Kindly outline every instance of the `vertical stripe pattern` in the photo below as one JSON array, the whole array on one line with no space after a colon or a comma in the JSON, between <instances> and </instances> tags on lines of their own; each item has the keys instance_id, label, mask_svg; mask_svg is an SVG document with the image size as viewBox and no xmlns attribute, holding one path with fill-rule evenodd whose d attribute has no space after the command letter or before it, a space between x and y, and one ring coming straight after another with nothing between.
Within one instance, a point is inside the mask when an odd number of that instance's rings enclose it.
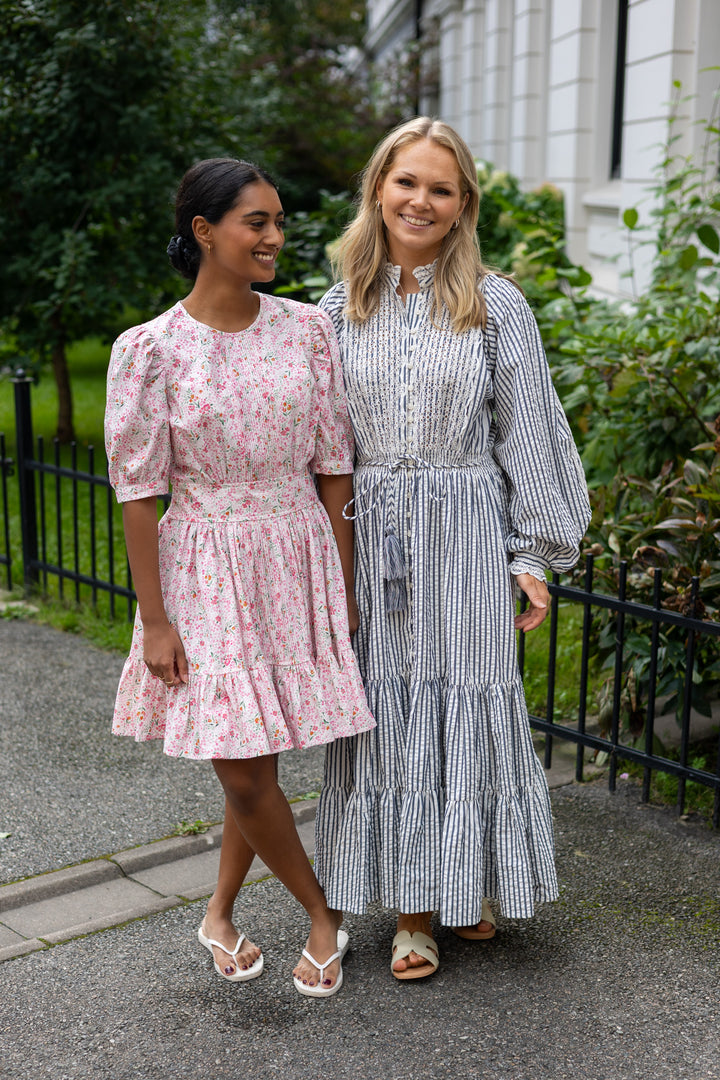
<instances>
[{"instance_id":1,"label":"vertical stripe pattern","mask_svg":"<svg viewBox=\"0 0 720 1080\"><path fill-rule=\"evenodd\" d=\"M330 745L317 820L316 869L332 906L360 914L373 899L406 912L437 910L444 925L467 925L480 920L483 895L497 899L506 917L530 917L537 903L557 897L549 796L543 771L533 749L516 657L513 574L572 567L590 514L584 478L570 432L552 384L535 322L520 292L511 284L492 275L483 283L489 315L487 330L453 334L446 316L436 327L429 320L433 266L415 271L422 290L403 306L395 292L400 269L389 267L379 311L362 326L343 318L344 288L337 285L321 302L337 328L358 455L355 478L356 590L361 619L355 646L368 700L378 728ZM407 607L399 612L386 609L382 540L390 527L399 537L405 568Z\"/></svg>"}]
</instances>

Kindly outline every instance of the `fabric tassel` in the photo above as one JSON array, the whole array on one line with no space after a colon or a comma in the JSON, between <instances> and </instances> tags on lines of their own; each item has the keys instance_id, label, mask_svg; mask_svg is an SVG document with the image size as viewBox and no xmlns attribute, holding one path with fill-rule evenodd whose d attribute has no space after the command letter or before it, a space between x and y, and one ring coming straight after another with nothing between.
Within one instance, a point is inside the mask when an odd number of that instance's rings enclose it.
<instances>
[{"instance_id":1,"label":"fabric tassel","mask_svg":"<svg viewBox=\"0 0 720 1080\"><path fill-rule=\"evenodd\" d=\"M385 580L385 589L386 611L400 611L407 609L407 598L406 585L403 579Z\"/></svg>"},{"instance_id":2,"label":"fabric tassel","mask_svg":"<svg viewBox=\"0 0 720 1080\"><path fill-rule=\"evenodd\" d=\"M405 577L406 569L402 549L398 538L393 528L389 526L385 533L384 552L384 577L388 580Z\"/></svg>"},{"instance_id":3,"label":"fabric tassel","mask_svg":"<svg viewBox=\"0 0 720 1080\"><path fill-rule=\"evenodd\" d=\"M395 611L405 610L407 606L407 596L405 580L406 568L400 541L391 525L386 531L384 541L383 562L385 583L386 610Z\"/></svg>"}]
</instances>

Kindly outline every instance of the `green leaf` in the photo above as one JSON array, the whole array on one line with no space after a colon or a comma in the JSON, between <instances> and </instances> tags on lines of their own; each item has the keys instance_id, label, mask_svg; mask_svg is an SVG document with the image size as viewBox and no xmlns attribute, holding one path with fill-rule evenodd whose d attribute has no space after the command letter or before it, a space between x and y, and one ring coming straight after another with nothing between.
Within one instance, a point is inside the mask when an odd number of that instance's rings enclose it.
<instances>
[{"instance_id":1,"label":"green leaf","mask_svg":"<svg viewBox=\"0 0 720 1080\"><path fill-rule=\"evenodd\" d=\"M702 244L711 250L715 254L720 253L720 238L716 230L710 224L705 224L698 227L697 234Z\"/></svg>"},{"instance_id":2,"label":"green leaf","mask_svg":"<svg viewBox=\"0 0 720 1080\"><path fill-rule=\"evenodd\" d=\"M695 245L688 245L681 253L678 261L681 268L686 270L691 268L698 260L698 251Z\"/></svg>"},{"instance_id":3,"label":"green leaf","mask_svg":"<svg viewBox=\"0 0 720 1080\"><path fill-rule=\"evenodd\" d=\"M592 280L592 275L582 267L577 266L567 269L558 269L556 274L560 277L564 277L571 285L581 288L591 284Z\"/></svg>"},{"instance_id":4,"label":"green leaf","mask_svg":"<svg viewBox=\"0 0 720 1080\"><path fill-rule=\"evenodd\" d=\"M634 208L627 208L623 214L623 222L627 228L631 230L635 229L639 219L638 211Z\"/></svg>"},{"instance_id":5,"label":"green leaf","mask_svg":"<svg viewBox=\"0 0 720 1080\"><path fill-rule=\"evenodd\" d=\"M623 397L632 387L643 381L642 377L634 368L628 367L619 372L617 376L613 378L612 387L609 395L613 398Z\"/></svg>"}]
</instances>

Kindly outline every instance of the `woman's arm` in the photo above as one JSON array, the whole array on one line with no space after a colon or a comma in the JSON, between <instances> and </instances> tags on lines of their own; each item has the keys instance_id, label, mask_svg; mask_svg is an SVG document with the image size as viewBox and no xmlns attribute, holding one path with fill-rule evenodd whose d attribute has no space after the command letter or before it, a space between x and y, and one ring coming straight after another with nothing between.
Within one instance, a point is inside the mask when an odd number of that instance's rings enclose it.
<instances>
[{"instance_id":1,"label":"woman's arm","mask_svg":"<svg viewBox=\"0 0 720 1080\"><path fill-rule=\"evenodd\" d=\"M188 681L188 669L183 645L178 633L168 620L162 595L159 569L157 499L153 496L123 503L123 522L128 556L143 628L144 659L150 673L164 680L166 685L175 686Z\"/></svg>"},{"instance_id":2,"label":"woman's arm","mask_svg":"<svg viewBox=\"0 0 720 1080\"><path fill-rule=\"evenodd\" d=\"M352 474L326 474L316 473L319 497L329 516L339 551L345 585L347 600L349 629L351 636L357 631L359 624L359 616L354 589L354 523L345 519L342 513L344 506L353 499Z\"/></svg>"}]
</instances>

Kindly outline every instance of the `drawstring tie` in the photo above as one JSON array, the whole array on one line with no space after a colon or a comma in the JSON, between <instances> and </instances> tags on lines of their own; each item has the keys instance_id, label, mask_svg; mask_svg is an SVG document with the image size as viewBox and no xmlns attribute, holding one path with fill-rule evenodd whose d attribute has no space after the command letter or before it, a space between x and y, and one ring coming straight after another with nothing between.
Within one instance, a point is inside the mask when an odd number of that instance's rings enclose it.
<instances>
[{"instance_id":1,"label":"drawstring tie","mask_svg":"<svg viewBox=\"0 0 720 1080\"><path fill-rule=\"evenodd\" d=\"M400 540L397 534L395 499L390 498L380 555L385 585L386 611L401 611L407 608L406 564ZM371 513L381 501L381 494L378 489L400 469L448 469L467 468L467 462L460 465L433 465L414 455L406 455L391 462L385 461L365 460L358 463L364 466L380 466L385 472L363 491L358 494L365 499L375 496L365 509L357 509L351 514L348 509L357 501L355 497L343 507L342 515L345 520L356 520ZM430 497L436 502L442 502L446 497L444 493L439 495L431 490Z\"/></svg>"}]
</instances>

